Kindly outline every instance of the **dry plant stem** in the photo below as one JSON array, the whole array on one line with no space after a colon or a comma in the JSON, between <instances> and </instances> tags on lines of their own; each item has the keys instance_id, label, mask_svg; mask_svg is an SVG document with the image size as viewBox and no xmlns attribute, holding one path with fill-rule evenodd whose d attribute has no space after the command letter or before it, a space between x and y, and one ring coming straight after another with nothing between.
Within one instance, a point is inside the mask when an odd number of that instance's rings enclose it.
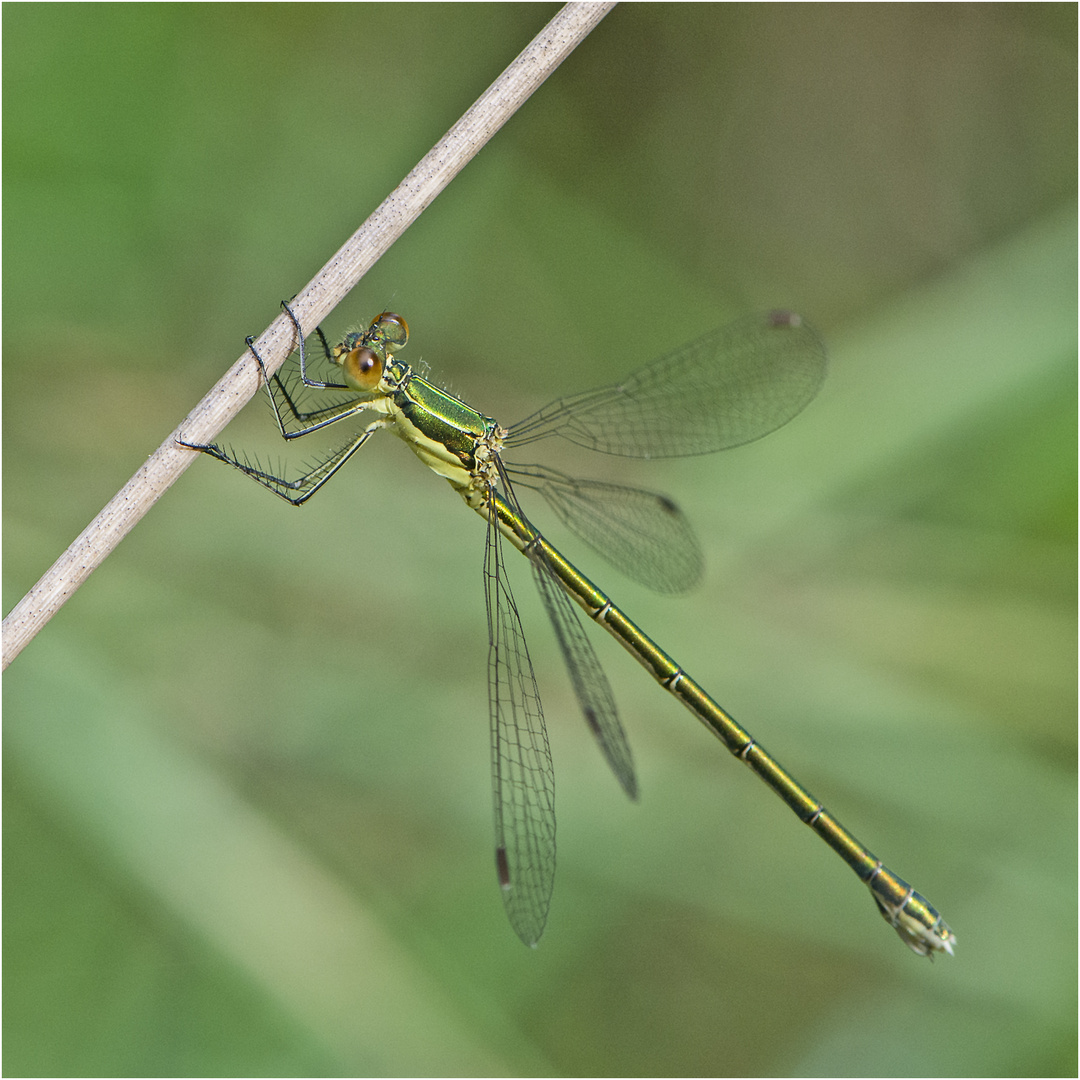
<instances>
[{"instance_id":1,"label":"dry plant stem","mask_svg":"<svg viewBox=\"0 0 1080 1080\"><path fill-rule=\"evenodd\" d=\"M563 8L290 303L307 333L323 320L426 207L601 20L614 3L567 3ZM192 442L210 442L259 389L259 377L253 357L247 352L242 356L14 608L3 622L3 665L4 669L188 466L199 456L176 444L179 435ZM295 344L291 322L282 314L257 338L257 347L270 372L279 368Z\"/></svg>"}]
</instances>

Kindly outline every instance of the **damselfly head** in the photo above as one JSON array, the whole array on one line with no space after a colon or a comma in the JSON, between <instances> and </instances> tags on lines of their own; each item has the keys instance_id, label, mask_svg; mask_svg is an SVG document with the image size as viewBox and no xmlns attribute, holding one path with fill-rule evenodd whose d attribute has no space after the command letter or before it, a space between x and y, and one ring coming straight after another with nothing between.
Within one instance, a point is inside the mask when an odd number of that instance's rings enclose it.
<instances>
[{"instance_id":1,"label":"damselfly head","mask_svg":"<svg viewBox=\"0 0 1080 1080\"><path fill-rule=\"evenodd\" d=\"M347 384L361 393L372 394L378 390L387 365L387 357L407 343L409 334L407 323L403 317L394 313L384 312L375 319L365 334L355 331L348 333L342 343L332 351L332 360L341 367Z\"/></svg>"}]
</instances>

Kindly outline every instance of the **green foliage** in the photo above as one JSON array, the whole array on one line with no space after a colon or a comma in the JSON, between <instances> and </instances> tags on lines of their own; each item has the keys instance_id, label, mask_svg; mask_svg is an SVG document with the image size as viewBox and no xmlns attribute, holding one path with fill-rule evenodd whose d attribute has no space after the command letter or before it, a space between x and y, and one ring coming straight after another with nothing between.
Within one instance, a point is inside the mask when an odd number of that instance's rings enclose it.
<instances>
[{"instance_id":1,"label":"green foliage","mask_svg":"<svg viewBox=\"0 0 1080 1080\"><path fill-rule=\"evenodd\" d=\"M616 9L387 255L327 327L331 336L389 306L410 319L409 358L482 411L512 422L552 397L601 383L743 311L784 305L805 313L830 343L831 375L818 401L782 433L722 456L656 465L566 458L553 464L671 491L700 531L710 569L693 597L655 599L567 541L573 557L870 846L939 907L958 935L958 956L930 965L905 950L837 859L610 642L597 640L636 753L643 799L627 804L584 731L522 561L515 580L546 705L557 769L560 858L552 916L538 950L523 950L505 922L492 867L480 521L392 439L377 439L301 513L209 461L196 463L5 675L5 1072L11 1075L1074 1075L1076 1070L1075 787L1076 14L1074 6L629 5ZM551 15L548 5L9 5L5 7L4 606L7 611L277 312ZM260 401L225 436L273 461L287 456Z\"/></svg>"}]
</instances>

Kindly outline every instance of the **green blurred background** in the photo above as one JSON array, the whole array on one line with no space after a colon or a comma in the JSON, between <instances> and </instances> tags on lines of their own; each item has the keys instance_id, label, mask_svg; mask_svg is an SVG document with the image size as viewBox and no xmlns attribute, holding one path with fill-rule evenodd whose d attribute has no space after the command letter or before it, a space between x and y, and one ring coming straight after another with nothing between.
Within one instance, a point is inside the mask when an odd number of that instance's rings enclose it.
<instances>
[{"instance_id":1,"label":"green blurred background","mask_svg":"<svg viewBox=\"0 0 1080 1080\"><path fill-rule=\"evenodd\" d=\"M782 433L727 455L654 465L566 456L555 463L672 492L702 535L709 571L693 596L657 599L551 528L551 535L890 866L928 895L958 932L958 956L930 965L904 949L849 871L604 635L595 635L634 747L643 799L629 805L590 742L521 559L514 579L545 701L558 779L559 867L548 930L537 951L523 949L505 921L492 866L480 520L392 438L377 439L301 513L211 461L197 462L18 659L5 678L5 1072L9 1075L1076 1075L1075 730L1076 6L639 5L618 7L395 246L326 325L331 337L389 307L410 319L409 359L484 411L511 422L553 397L604 382L741 312L784 305L805 313L830 343L831 375L817 402ZM557 9L548 5L4 5L4 611L10 608L271 319ZM261 400L225 436L273 461L286 456Z\"/></svg>"}]
</instances>

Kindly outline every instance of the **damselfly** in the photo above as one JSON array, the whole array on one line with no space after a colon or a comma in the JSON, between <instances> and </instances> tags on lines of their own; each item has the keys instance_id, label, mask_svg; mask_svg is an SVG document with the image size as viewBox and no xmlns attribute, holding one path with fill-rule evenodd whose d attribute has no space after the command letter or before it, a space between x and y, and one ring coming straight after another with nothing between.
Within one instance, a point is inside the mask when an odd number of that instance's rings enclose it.
<instances>
[{"instance_id":1,"label":"damselfly","mask_svg":"<svg viewBox=\"0 0 1080 1080\"><path fill-rule=\"evenodd\" d=\"M691 529L668 498L632 487L571 478L549 468L509 464L502 453L553 436L602 453L647 458L703 454L747 443L777 429L798 414L816 394L826 371L825 349L815 332L795 314L779 312L739 320L646 365L618 384L556 400L509 429L433 385L395 355L409 338L404 318L384 312L363 332L351 332L333 349L317 329L321 352L342 382L310 378L306 345L298 319L285 304L297 331L300 385L328 395L309 408L278 374L268 377L250 338L283 438L290 440L367 413L376 417L295 479L281 478L215 444L181 444L226 462L296 506L306 502L377 430L391 430L488 522L483 570L489 635L488 679L497 876L510 922L524 943L535 946L545 926L555 874L554 769L538 689L503 558L504 537L527 557L588 725L623 789L636 798L635 770L611 690L573 604L613 635L738 758L764 780L868 885L879 911L910 948L921 956L953 951L955 937L933 905L875 857L600 590L568 561L532 524L519 503L516 488L541 493L564 523L631 577L662 591L682 591L700 575L701 558Z\"/></svg>"}]
</instances>

